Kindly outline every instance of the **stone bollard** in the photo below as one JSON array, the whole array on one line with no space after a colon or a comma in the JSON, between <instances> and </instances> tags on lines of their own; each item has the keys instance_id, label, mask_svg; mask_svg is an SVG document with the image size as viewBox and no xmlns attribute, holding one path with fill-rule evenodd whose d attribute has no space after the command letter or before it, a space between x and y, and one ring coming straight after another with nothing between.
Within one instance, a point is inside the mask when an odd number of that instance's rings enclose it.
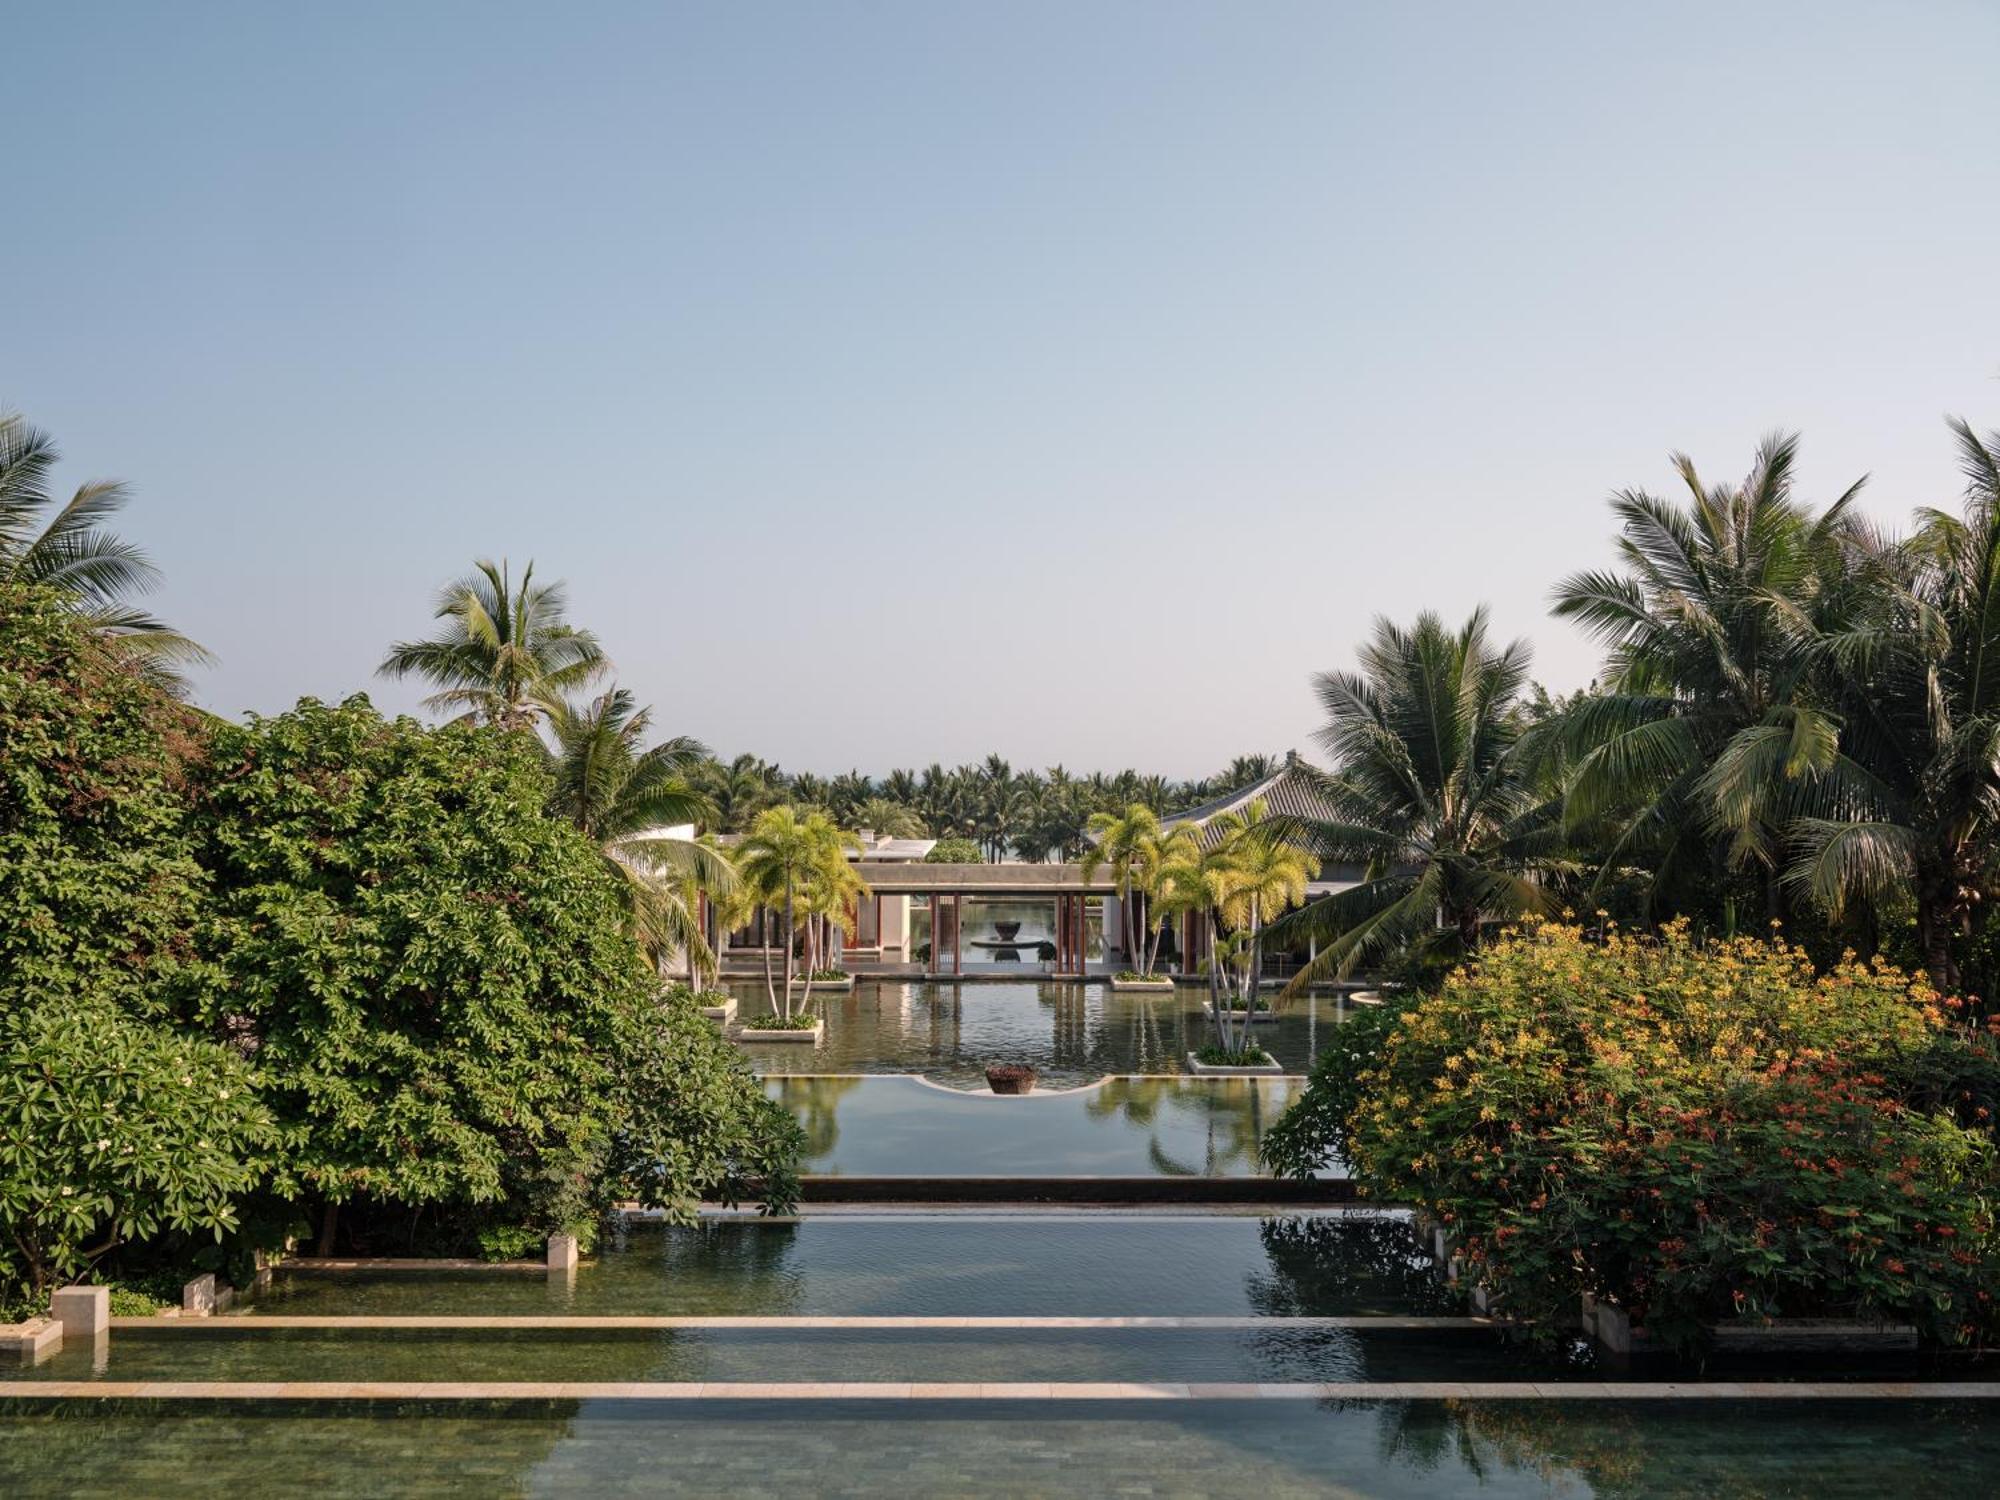
<instances>
[{"instance_id":1,"label":"stone bollard","mask_svg":"<svg viewBox=\"0 0 2000 1500\"><path fill-rule=\"evenodd\" d=\"M578 1265L578 1248L576 1238L572 1235L559 1234L550 1236L547 1242L547 1267L552 1276L573 1272Z\"/></svg>"},{"instance_id":2,"label":"stone bollard","mask_svg":"<svg viewBox=\"0 0 2000 1500\"><path fill-rule=\"evenodd\" d=\"M57 1290L52 1297L50 1316L62 1329L65 1340L79 1341L93 1339L110 1331L109 1288L94 1286L69 1286Z\"/></svg>"}]
</instances>

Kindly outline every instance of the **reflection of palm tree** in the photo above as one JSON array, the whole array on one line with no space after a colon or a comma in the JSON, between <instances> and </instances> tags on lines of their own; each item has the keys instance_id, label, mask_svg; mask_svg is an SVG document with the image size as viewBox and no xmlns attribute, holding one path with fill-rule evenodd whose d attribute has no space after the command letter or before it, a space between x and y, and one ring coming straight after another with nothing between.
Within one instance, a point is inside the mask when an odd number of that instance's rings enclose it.
<instances>
[{"instance_id":1,"label":"reflection of palm tree","mask_svg":"<svg viewBox=\"0 0 2000 1500\"><path fill-rule=\"evenodd\" d=\"M767 1080L774 1097L793 1115L805 1133L806 1143L802 1156L802 1165L821 1163L831 1156L839 1137L837 1116L839 1100L862 1080L852 1077L793 1077Z\"/></svg>"},{"instance_id":2,"label":"reflection of palm tree","mask_svg":"<svg viewBox=\"0 0 2000 1500\"><path fill-rule=\"evenodd\" d=\"M1150 1129L1160 1123L1163 1109L1170 1115L1194 1116L1204 1130L1204 1159L1201 1168L1186 1167L1166 1155L1155 1133L1148 1153L1164 1175L1223 1175L1226 1169L1255 1163L1264 1132L1279 1111L1273 1111L1259 1080L1191 1080L1175 1077L1121 1077L1108 1080L1085 1102L1086 1113L1093 1118L1120 1116L1132 1124Z\"/></svg>"}]
</instances>

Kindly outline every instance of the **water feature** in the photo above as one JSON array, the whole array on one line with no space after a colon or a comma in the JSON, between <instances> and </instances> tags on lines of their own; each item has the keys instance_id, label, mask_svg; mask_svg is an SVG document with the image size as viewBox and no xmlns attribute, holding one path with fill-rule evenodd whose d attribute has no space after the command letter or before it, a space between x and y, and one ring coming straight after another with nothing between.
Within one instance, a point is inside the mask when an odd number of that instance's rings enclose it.
<instances>
[{"instance_id":1,"label":"water feature","mask_svg":"<svg viewBox=\"0 0 2000 1500\"><path fill-rule=\"evenodd\" d=\"M1265 1131L1280 1117L1304 1085L1298 1078L1116 1077L1063 1092L1040 1091L1018 1099L941 1088L918 1077L850 1076L772 1076L766 1086L805 1125L808 1141L803 1171L821 1175L987 1177L1256 1176L1257 1149Z\"/></svg>"},{"instance_id":2,"label":"water feature","mask_svg":"<svg viewBox=\"0 0 2000 1500\"><path fill-rule=\"evenodd\" d=\"M1037 1069L1043 1089L1079 1085L1113 1074L1171 1075L1185 1072L1185 1055L1213 1039L1213 1025L1201 1014L1206 992L1199 986L1181 986L1172 994L1115 993L1107 985L1037 981L967 983L858 979L852 991L814 996L828 1023L825 1040L816 1047L749 1041L746 1051L759 1071L791 1073L917 1073L954 1087L984 1090L984 1066L993 1061L1027 1062ZM1281 1006L1276 1022L1256 1025L1257 1039L1291 1072L1303 1074L1347 1011L1334 997L1312 996ZM770 1009L761 980L730 982L745 1019Z\"/></svg>"}]
</instances>

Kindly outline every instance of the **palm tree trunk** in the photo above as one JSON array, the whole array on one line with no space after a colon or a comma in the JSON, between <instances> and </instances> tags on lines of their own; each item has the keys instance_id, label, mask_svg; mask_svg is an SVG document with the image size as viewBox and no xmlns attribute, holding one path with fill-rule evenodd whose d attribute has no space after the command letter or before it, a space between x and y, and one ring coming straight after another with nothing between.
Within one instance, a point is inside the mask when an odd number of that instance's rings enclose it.
<instances>
[{"instance_id":1,"label":"palm tree trunk","mask_svg":"<svg viewBox=\"0 0 2000 1500\"><path fill-rule=\"evenodd\" d=\"M783 1016L789 1020L792 1015L792 987L794 979L794 943L795 921L794 890L792 880L788 875L786 891L784 927L783 931L784 953L783 967L785 986Z\"/></svg>"},{"instance_id":2,"label":"palm tree trunk","mask_svg":"<svg viewBox=\"0 0 2000 1500\"><path fill-rule=\"evenodd\" d=\"M758 937L767 989L767 999L774 1014L779 1012L772 961L769 927L770 912L760 908L759 912Z\"/></svg>"},{"instance_id":3,"label":"palm tree trunk","mask_svg":"<svg viewBox=\"0 0 2000 1500\"><path fill-rule=\"evenodd\" d=\"M1133 898L1128 882L1124 883L1120 891L1121 921L1121 937L1125 967L1137 969L1139 956L1136 950Z\"/></svg>"}]
</instances>

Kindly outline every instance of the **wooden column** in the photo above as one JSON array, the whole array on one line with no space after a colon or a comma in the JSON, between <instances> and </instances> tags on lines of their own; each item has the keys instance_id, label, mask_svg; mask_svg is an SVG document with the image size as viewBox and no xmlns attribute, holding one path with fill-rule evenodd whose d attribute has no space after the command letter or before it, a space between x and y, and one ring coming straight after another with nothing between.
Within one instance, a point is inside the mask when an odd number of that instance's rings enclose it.
<instances>
[{"instance_id":1,"label":"wooden column","mask_svg":"<svg viewBox=\"0 0 2000 1500\"><path fill-rule=\"evenodd\" d=\"M953 894L953 936L954 940L953 971L955 976L962 975L962 940L963 892Z\"/></svg>"}]
</instances>

